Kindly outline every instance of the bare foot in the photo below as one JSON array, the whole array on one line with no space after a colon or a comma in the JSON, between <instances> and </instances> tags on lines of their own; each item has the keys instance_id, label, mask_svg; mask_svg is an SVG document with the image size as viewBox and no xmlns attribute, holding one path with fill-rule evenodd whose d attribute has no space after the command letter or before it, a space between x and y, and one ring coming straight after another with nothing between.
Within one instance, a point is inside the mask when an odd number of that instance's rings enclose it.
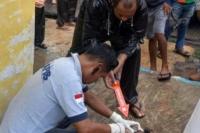
<instances>
[{"instance_id":1,"label":"bare foot","mask_svg":"<svg viewBox=\"0 0 200 133\"><path fill-rule=\"evenodd\" d=\"M196 73L190 76L189 79L195 81L200 81L200 72L198 73Z\"/></svg>"}]
</instances>

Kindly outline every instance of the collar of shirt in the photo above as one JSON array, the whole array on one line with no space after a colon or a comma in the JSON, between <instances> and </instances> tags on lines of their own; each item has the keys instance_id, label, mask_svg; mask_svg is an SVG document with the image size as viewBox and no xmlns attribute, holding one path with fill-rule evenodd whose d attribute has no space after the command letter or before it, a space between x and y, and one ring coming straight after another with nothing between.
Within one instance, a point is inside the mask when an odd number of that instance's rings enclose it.
<instances>
[{"instance_id":1,"label":"collar of shirt","mask_svg":"<svg viewBox=\"0 0 200 133\"><path fill-rule=\"evenodd\" d=\"M82 75L80 62L78 56L80 56L76 53L71 53L71 55L75 63L76 69L78 73L78 76L79 74L82 80Z\"/></svg>"}]
</instances>

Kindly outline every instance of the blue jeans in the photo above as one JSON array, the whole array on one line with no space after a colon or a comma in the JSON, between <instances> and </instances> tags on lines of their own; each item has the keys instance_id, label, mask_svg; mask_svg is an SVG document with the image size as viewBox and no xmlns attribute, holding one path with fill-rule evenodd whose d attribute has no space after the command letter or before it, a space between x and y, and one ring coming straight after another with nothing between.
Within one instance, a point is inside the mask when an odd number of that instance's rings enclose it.
<instances>
[{"instance_id":1,"label":"blue jeans","mask_svg":"<svg viewBox=\"0 0 200 133\"><path fill-rule=\"evenodd\" d=\"M172 11L167 21L166 27L165 29L165 33L166 39L168 39L171 33L177 28L177 39L175 48L181 50L179 49L183 49L185 42L185 37L188 27L190 20L194 13L195 7L195 3L187 4L180 4L176 2L174 2L172 7Z\"/></svg>"}]
</instances>

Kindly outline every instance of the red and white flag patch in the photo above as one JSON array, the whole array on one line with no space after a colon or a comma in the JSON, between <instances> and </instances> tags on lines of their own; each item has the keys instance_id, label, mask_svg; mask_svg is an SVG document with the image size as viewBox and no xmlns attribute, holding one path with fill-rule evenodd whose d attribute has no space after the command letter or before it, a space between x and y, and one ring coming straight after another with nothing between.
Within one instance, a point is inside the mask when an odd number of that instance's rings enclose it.
<instances>
[{"instance_id":1,"label":"red and white flag patch","mask_svg":"<svg viewBox=\"0 0 200 133\"><path fill-rule=\"evenodd\" d=\"M82 94L81 92L76 94L75 93L74 98L77 103L81 103L84 102L84 97L83 92Z\"/></svg>"}]
</instances>

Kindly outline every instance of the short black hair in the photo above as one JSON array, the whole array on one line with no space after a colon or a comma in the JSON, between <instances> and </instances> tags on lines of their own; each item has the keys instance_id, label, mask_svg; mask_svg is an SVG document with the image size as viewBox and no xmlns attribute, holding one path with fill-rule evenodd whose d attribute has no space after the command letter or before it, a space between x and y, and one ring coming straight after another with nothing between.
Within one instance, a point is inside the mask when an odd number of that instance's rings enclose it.
<instances>
[{"instance_id":1,"label":"short black hair","mask_svg":"<svg viewBox=\"0 0 200 133\"><path fill-rule=\"evenodd\" d=\"M116 67L117 67L118 63L117 57L115 52L108 44L100 42L95 39L91 39L84 42L84 50L83 54L85 54L89 55L91 59L97 59L105 65L105 72L108 72L112 70Z\"/></svg>"},{"instance_id":2,"label":"short black hair","mask_svg":"<svg viewBox=\"0 0 200 133\"><path fill-rule=\"evenodd\" d=\"M123 1L127 8L128 7L132 7L132 0L111 0L113 7L115 7L120 3L118 2Z\"/></svg>"}]
</instances>

